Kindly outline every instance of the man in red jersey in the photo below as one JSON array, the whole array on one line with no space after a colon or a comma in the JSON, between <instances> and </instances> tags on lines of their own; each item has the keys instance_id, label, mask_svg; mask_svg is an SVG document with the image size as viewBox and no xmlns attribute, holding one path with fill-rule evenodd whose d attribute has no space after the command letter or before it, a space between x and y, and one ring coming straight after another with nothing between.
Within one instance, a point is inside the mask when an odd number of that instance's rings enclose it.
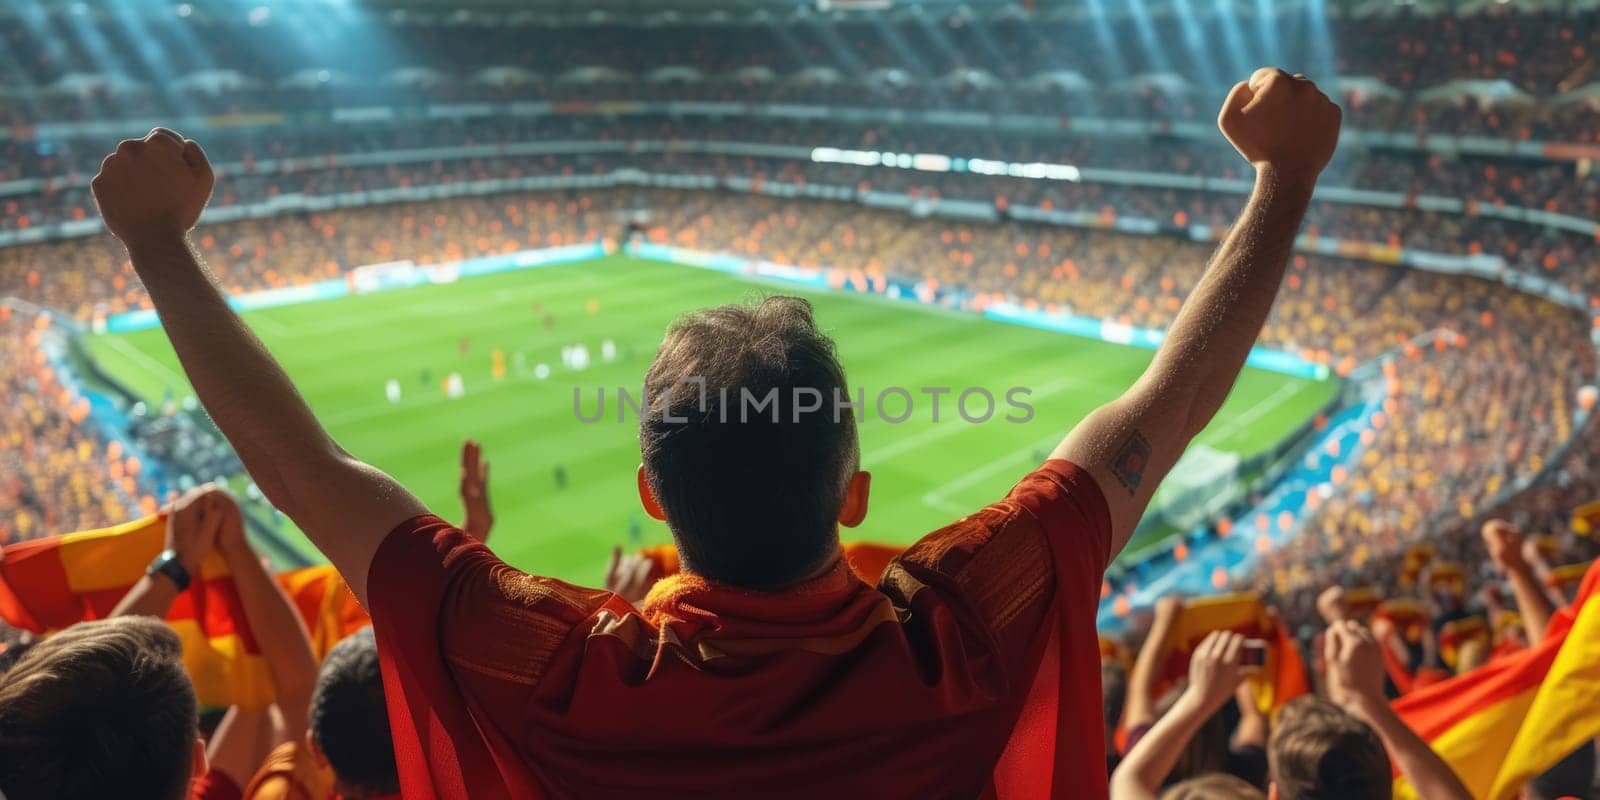
<instances>
[{"instance_id":1,"label":"man in red jersey","mask_svg":"<svg viewBox=\"0 0 1600 800\"><path fill-rule=\"evenodd\" d=\"M860 468L854 416L842 369L804 301L786 297L694 313L672 326L646 378L638 485L644 507L671 526L685 572L656 585L639 610L612 594L518 572L429 510L394 480L341 449L322 428L280 367L229 307L187 237L213 187L200 147L163 128L120 145L92 184L106 225L124 242L199 395L262 489L335 563L374 616L402 786L407 797L1104 797L1106 790L1095 612L1102 572L1130 535L1160 481L1224 401L1270 309L1317 177L1336 147L1341 112L1305 78L1265 68L1233 88L1218 119L1223 132L1257 171L1255 191L1145 373L1123 396L1090 414L1002 500L924 538L889 567L877 588L858 581L840 559L837 529L866 515L870 478Z\"/></svg>"}]
</instances>

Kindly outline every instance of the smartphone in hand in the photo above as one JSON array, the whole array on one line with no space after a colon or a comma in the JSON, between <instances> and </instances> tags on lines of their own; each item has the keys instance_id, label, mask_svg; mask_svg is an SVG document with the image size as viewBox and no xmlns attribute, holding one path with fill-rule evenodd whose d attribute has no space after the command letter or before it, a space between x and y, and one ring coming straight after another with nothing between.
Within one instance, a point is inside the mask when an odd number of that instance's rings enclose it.
<instances>
[{"instance_id":1,"label":"smartphone in hand","mask_svg":"<svg viewBox=\"0 0 1600 800\"><path fill-rule=\"evenodd\" d=\"M1267 641L1259 639L1248 639L1243 642L1242 661L1243 665L1260 666L1265 666L1267 648Z\"/></svg>"}]
</instances>

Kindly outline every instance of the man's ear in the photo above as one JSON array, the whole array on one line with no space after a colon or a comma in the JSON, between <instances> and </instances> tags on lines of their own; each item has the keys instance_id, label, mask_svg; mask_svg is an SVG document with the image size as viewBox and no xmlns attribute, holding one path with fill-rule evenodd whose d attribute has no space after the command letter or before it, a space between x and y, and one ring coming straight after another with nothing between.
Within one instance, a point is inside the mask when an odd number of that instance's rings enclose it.
<instances>
[{"instance_id":1,"label":"man's ear","mask_svg":"<svg viewBox=\"0 0 1600 800\"><path fill-rule=\"evenodd\" d=\"M837 520L840 525L851 528L859 526L864 520L868 512L871 477L870 472L858 471L851 478L844 501L840 509Z\"/></svg>"},{"instance_id":2,"label":"man's ear","mask_svg":"<svg viewBox=\"0 0 1600 800\"><path fill-rule=\"evenodd\" d=\"M659 521L665 521L665 515L650 486L647 478L645 466L641 464L638 468L637 475L637 489L642 506L650 517Z\"/></svg>"},{"instance_id":3,"label":"man's ear","mask_svg":"<svg viewBox=\"0 0 1600 800\"><path fill-rule=\"evenodd\" d=\"M193 743L193 750L191 758L191 780L197 780L209 771L209 765L206 752L206 742L202 739L197 737Z\"/></svg>"}]
</instances>

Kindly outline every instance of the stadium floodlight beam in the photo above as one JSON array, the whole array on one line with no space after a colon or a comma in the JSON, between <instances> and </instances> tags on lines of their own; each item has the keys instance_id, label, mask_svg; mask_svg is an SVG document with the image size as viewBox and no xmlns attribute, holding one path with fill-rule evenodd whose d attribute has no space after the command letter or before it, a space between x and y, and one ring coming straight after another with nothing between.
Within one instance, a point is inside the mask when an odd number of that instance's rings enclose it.
<instances>
[{"instance_id":1,"label":"stadium floodlight beam","mask_svg":"<svg viewBox=\"0 0 1600 800\"><path fill-rule=\"evenodd\" d=\"M90 18L89 14L81 11L75 5L71 13L63 17L71 33L77 41L82 52L86 54L94 66L95 71L109 80L131 81L133 73L129 66L118 54L118 48L113 47L99 29L95 20ZM117 92L108 92L109 102L115 107L120 107Z\"/></svg>"},{"instance_id":2,"label":"stadium floodlight beam","mask_svg":"<svg viewBox=\"0 0 1600 800\"><path fill-rule=\"evenodd\" d=\"M1306 9L1309 24L1311 59L1307 73L1324 82L1324 86L1331 90L1337 71L1336 46L1333 33L1328 23L1326 0L1307 0Z\"/></svg>"},{"instance_id":3,"label":"stadium floodlight beam","mask_svg":"<svg viewBox=\"0 0 1600 800\"><path fill-rule=\"evenodd\" d=\"M170 16L158 15L154 18L154 23L163 31L180 44L177 50L187 54L190 59L190 64L186 71L215 69L217 64L208 48L202 43L187 20L192 14L193 6L185 2L175 8L177 20ZM189 9L188 14L183 10Z\"/></svg>"},{"instance_id":4,"label":"stadium floodlight beam","mask_svg":"<svg viewBox=\"0 0 1600 800\"><path fill-rule=\"evenodd\" d=\"M114 3L109 5L115 21L123 30L123 36L131 43L133 52L146 71L154 80L158 91L175 107L182 107L182 98L172 88L181 67L176 68L172 60L163 54L161 45L146 24L143 15L136 13L128 4ZM188 55L206 58L204 48Z\"/></svg>"},{"instance_id":5,"label":"stadium floodlight beam","mask_svg":"<svg viewBox=\"0 0 1600 800\"><path fill-rule=\"evenodd\" d=\"M1125 6L1132 19L1137 37L1145 53L1148 65L1157 73L1169 73L1173 71L1143 0L1128 0Z\"/></svg>"},{"instance_id":6,"label":"stadium floodlight beam","mask_svg":"<svg viewBox=\"0 0 1600 800\"><path fill-rule=\"evenodd\" d=\"M1272 0L1255 0L1256 31L1264 63L1271 64L1283 64L1279 44L1277 19Z\"/></svg>"},{"instance_id":7,"label":"stadium floodlight beam","mask_svg":"<svg viewBox=\"0 0 1600 800\"><path fill-rule=\"evenodd\" d=\"M1116 75L1127 75L1128 71L1125 59L1122 54L1120 44L1108 18L1101 0L1087 0L1087 7L1094 30L1100 54L1106 62L1107 74Z\"/></svg>"},{"instance_id":8,"label":"stadium floodlight beam","mask_svg":"<svg viewBox=\"0 0 1600 800\"><path fill-rule=\"evenodd\" d=\"M32 0L28 5L18 8L16 13L27 30L29 38L38 43L43 50L47 59L55 63L66 63L67 59L66 49L61 40L51 28L46 12L37 0Z\"/></svg>"},{"instance_id":9,"label":"stadium floodlight beam","mask_svg":"<svg viewBox=\"0 0 1600 800\"><path fill-rule=\"evenodd\" d=\"M847 72L858 75L863 72L864 63L828 21L814 17L808 19L809 27L828 48L837 61Z\"/></svg>"},{"instance_id":10,"label":"stadium floodlight beam","mask_svg":"<svg viewBox=\"0 0 1600 800\"><path fill-rule=\"evenodd\" d=\"M996 67L1002 67L1015 59L1007 56L998 46L990 26L990 21L978 16L969 27L972 37L977 41L984 52Z\"/></svg>"},{"instance_id":11,"label":"stadium floodlight beam","mask_svg":"<svg viewBox=\"0 0 1600 800\"><path fill-rule=\"evenodd\" d=\"M892 23L888 23L880 16L876 16L871 19L873 27L905 66L908 71L920 77L927 77L933 73L926 63L909 45L905 39Z\"/></svg>"},{"instance_id":12,"label":"stadium floodlight beam","mask_svg":"<svg viewBox=\"0 0 1600 800\"><path fill-rule=\"evenodd\" d=\"M1224 43L1224 50L1229 60L1227 75L1232 76L1248 75L1256 63L1270 63L1251 51L1244 37L1233 0L1213 0L1213 14Z\"/></svg>"},{"instance_id":13,"label":"stadium floodlight beam","mask_svg":"<svg viewBox=\"0 0 1600 800\"><path fill-rule=\"evenodd\" d=\"M1198 72L1195 76L1205 88L1213 88L1223 85L1213 62L1213 48L1207 45L1205 33L1195 16L1189 0L1172 0L1173 4L1172 10L1176 17L1184 43L1194 68Z\"/></svg>"}]
</instances>

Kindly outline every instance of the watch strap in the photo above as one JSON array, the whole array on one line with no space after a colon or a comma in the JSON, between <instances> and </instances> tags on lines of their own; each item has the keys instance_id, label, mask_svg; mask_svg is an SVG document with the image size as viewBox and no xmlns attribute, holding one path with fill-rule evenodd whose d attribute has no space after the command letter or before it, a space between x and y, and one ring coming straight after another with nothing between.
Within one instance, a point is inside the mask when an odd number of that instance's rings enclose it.
<instances>
[{"instance_id":1,"label":"watch strap","mask_svg":"<svg viewBox=\"0 0 1600 800\"><path fill-rule=\"evenodd\" d=\"M179 559L176 551L168 549L162 552L152 561L147 570L148 575L163 575L173 582L179 592L185 591L191 583L191 576Z\"/></svg>"}]
</instances>

